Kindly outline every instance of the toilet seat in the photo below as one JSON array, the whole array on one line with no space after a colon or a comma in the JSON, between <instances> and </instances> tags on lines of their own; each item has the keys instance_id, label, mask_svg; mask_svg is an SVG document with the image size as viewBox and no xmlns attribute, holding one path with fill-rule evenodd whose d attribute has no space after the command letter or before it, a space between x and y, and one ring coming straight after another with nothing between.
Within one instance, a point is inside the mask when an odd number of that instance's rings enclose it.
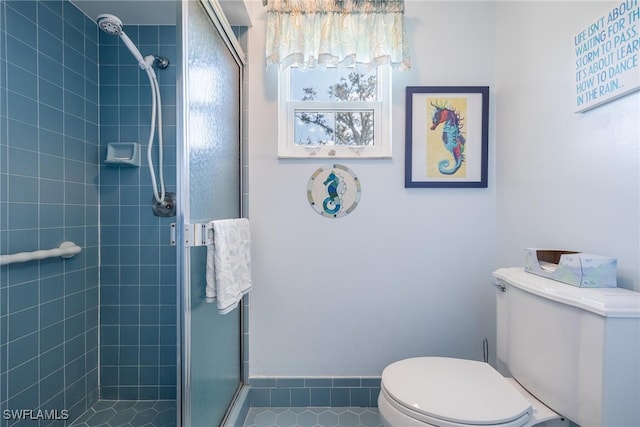
<instances>
[{"instance_id":1,"label":"toilet seat","mask_svg":"<svg viewBox=\"0 0 640 427\"><path fill-rule=\"evenodd\" d=\"M491 426L512 427L525 425L531 416L532 410L531 404L507 380L488 364L471 360L436 357L418 357L399 361L390 365L383 371L381 385L381 397L385 398L392 407L413 419L436 426Z\"/></svg>"}]
</instances>

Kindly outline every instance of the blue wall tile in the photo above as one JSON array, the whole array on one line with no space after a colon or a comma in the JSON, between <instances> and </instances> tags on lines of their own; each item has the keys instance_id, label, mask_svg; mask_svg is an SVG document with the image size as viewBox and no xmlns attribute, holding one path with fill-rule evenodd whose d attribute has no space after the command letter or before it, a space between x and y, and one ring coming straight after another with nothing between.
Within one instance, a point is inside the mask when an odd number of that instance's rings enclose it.
<instances>
[{"instance_id":1,"label":"blue wall tile","mask_svg":"<svg viewBox=\"0 0 640 427\"><path fill-rule=\"evenodd\" d=\"M172 345L161 345L159 349L160 365L169 366L175 366L177 356Z\"/></svg>"},{"instance_id":2,"label":"blue wall tile","mask_svg":"<svg viewBox=\"0 0 640 427\"><path fill-rule=\"evenodd\" d=\"M249 383L251 387L250 396L251 406L294 407L319 406L346 407L344 406L376 407L378 395L380 391L380 378L358 377L343 377L333 378L329 377L313 378L306 378L271 377L267 378L250 378Z\"/></svg>"},{"instance_id":3,"label":"blue wall tile","mask_svg":"<svg viewBox=\"0 0 640 427\"><path fill-rule=\"evenodd\" d=\"M11 396L15 396L26 390L38 382L38 362L36 358L32 358L32 359L18 366L9 369L8 374L8 394ZM30 408L37 404L37 400L28 403L31 405L23 406L25 408Z\"/></svg>"},{"instance_id":4,"label":"blue wall tile","mask_svg":"<svg viewBox=\"0 0 640 427\"><path fill-rule=\"evenodd\" d=\"M139 371L140 379L140 385L154 385L158 384L159 377L157 367L141 367Z\"/></svg>"},{"instance_id":5,"label":"blue wall tile","mask_svg":"<svg viewBox=\"0 0 640 427\"><path fill-rule=\"evenodd\" d=\"M39 29L46 30L51 34L59 39L62 39L62 30L63 26L59 16L43 3L39 1L37 10L38 16L38 21Z\"/></svg>"},{"instance_id":6,"label":"blue wall tile","mask_svg":"<svg viewBox=\"0 0 640 427\"><path fill-rule=\"evenodd\" d=\"M38 203L38 179L33 177L17 176L13 175L8 177L9 184L8 199L17 202L25 202ZM8 208L8 203L3 206ZM7 216L5 212L5 218Z\"/></svg>"},{"instance_id":7,"label":"blue wall tile","mask_svg":"<svg viewBox=\"0 0 640 427\"><path fill-rule=\"evenodd\" d=\"M26 70L31 70L31 72L37 72L34 69L34 64L36 64L37 52L34 48L22 42L17 38L9 33L5 38L7 62L17 66Z\"/></svg>"},{"instance_id":8,"label":"blue wall tile","mask_svg":"<svg viewBox=\"0 0 640 427\"><path fill-rule=\"evenodd\" d=\"M36 11L36 6L33 2L29 2L17 0L8 0L7 3L8 7L13 9L21 14L31 21L35 21Z\"/></svg>"},{"instance_id":9,"label":"blue wall tile","mask_svg":"<svg viewBox=\"0 0 640 427\"><path fill-rule=\"evenodd\" d=\"M139 360L141 366L152 366L156 367L159 363L159 359L158 346L152 345L144 345L140 347Z\"/></svg>"},{"instance_id":10,"label":"blue wall tile","mask_svg":"<svg viewBox=\"0 0 640 427\"><path fill-rule=\"evenodd\" d=\"M311 405L310 394L310 389L306 388L291 388L291 401L290 406L297 407L306 407Z\"/></svg>"},{"instance_id":11,"label":"blue wall tile","mask_svg":"<svg viewBox=\"0 0 640 427\"><path fill-rule=\"evenodd\" d=\"M61 37L55 35L43 29L39 29L38 34L38 50L39 48L38 57L40 58L47 57L51 61L55 61L57 66L54 68L55 72L55 75L51 77L47 76L45 77L59 82L62 86L62 59L64 50L64 46L62 43ZM52 71L48 68L45 68L48 72Z\"/></svg>"},{"instance_id":12,"label":"blue wall tile","mask_svg":"<svg viewBox=\"0 0 640 427\"><path fill-rule=\"evenodd\" d=\"M50 106L54 106L58 105L59 101L63 95L63 89L56 84L51 82L44 78L39 78L38 81L39 86L39 90L40 102ZM60 155L63 153L55 153Z\"/></svg>"},{"instance_id":13,"label":"blue wall tile","mask_svg":"<svg viewBox=\"0 0 640 427\"><path fill-rule=\"evenodd\" d=\"M10 286L8 294L9 298L8 304L9 312L15 312L34 307L38 305L38 291L39 281L32 281L26 283Z\"/></svg>"},{"instance_id":14,"label":"blue wall tile","mask_svg":"<svg viewBox=\"0 0 640 427\"><path fill-rule=\"evenodd\" d=\"M79 74L84 74L85 58L83 51L83 39L79 37L80 33L76 30L70 30L67 26L65 29L65 42L68 36L74 36L73 40L80 39L79 46L77 42L71 45L64 45L64 66ZM74 33L76 34L69 34Z\"/></svg>"},{"instance_id":15,"label":"blue wall tile","mask_svg":"<svg viewBox=\"0 0 640 427\"><path fill-rule=\"evenodd\" d=\"M310 388L310 406L330 406L331 402L331 388Z\"/></svg>"},{"instance_id":16,"label":"blue wall tile","mask_svg":"<svg viewBox=\"0 0 640 427\"><path fill-rule=\"evenodd\" d=\"M0 170L9 186L0 213L7 220L0 223L5 253L57 247L65 238L73 238L84 250L71 260L50 259L0 267L0 295L8 295L10 303L0 309L1 323L7 327L0 336L0 355L4 355L0 370L3 386L0 392L0 406L4 408L35 408L44 407L86 409L97 397L96 356L90 364L87 357L97 353L97 297L92 297L91 289L97 290L98 240L93 238L92 247L87 247L86 230L98 227L97 196L93 199L95 215L87 215L85 192L98 181L97 157L91 168L85 155L86 117L97 117L97 104L92 105L84 99L86 75L97 75L97 64L88 67L83 55L97 57L97 45L85 42L86 36L78 30L63 32L68 25L63 18L63 9L67 10L69 22L84 22L84 16L68 1L0 1L2 45L1 80L3 107L0 117L3 133L0 143L0 155L9 160ZM97 272L91 274L89 265ZM66 205L71 200L79 203Z\"/></svg>"},{"instance_id":17,"label":"blue wall tile","mask_svg":"<svg viewBox=\"0 0 640 427\"><path fill-rule=\"evenodd\" d=\"M160 237L166 235L171 219L159 219L152 214L150 206L152 192L145 155L142 168L119 169L100 164L102 234L101 281L111 289L105 291L106 302L120 306L103 306L102 337L106 337L106 328L119 327L120 340L113 342L102 340L103 350L109 355L112 366L124 367L132 363L144 366L145 371L140 370L140 377L118 378L117 382L102 386L103 393L114 393L118 396L165 398L175 395L176 369L176 316L175 301L176 285L175 248ZM144 147L148 140L151 96L146 75L140 70L131 54L118 38L99 32L100 98L100 161L105 159L107 142L138 142ZM124 29L143 54L162 54L166 51L175 52L175 26L128 26ZM165 149L165 179L168 191L175 191L175 155L166 156L168 152L175 151L175 127L165 127L163 131L165 141L172 141L174 145ZM163 107L175 112L175 96L167 95L167 100L163 99ZM175 77L172 82L167 81L167 93L175 92ZM120 345L116 360L111 349L111 345ZM165 75L167 70L158 70L158 75ZM165 43L160 44L161 33Z\"/></svg>"},{"instance_id":18,"label":"blue wall tile","mask_svg":"<svg viewBox=\"0 0 640 427\"><path fill-rule=\"evenodd\" d=\"M6 29L7 33L33 48L37 48L37 27L35 21L35 3L31 2L12 2L6 10ZM25 8L21 8L20 13L13 8L19 8L20 5L28 6L31 10L27 11ZM27 16L22 15L26 12Z\"/></svg>"},{"instance_id":19,"label":"blue wall tile","mask_svg":"<svg viewBox=\"0 0 640 427\"><path fill-rule=\"evenodd\" d=\"M9 343L8 350L9 360L15 359L26 360L30 360L36 358L38 355L38 333L32 333Z\"/></svg>"},{"instance_id":20,"label":"blue wall tile","mask_svg":"<svg viewBox=\"0 0 640 427\"><path fill-rule=\"evenodd\" d=\"M139 360L138 353L139 355L139 350L138 346L131 346L119 345L119 366L128 366L137 365ZM130 384L120 383L120 385L132 385Z\"/></svg>"},{"instance_id":21,"label":"blue wall tile","mask_svg":"<svg viewBox=\"0 0 640 427\"><path fill-rule=\"evenodd\" d=\"M77 9L74 5L66 1L62 3L63 18L65 23L73 26L79 30L84 32L84 21L85 17L81 11Z\"/></svg>"},{"instance_id":22,"label":"blue wall tile","mask_svg":"<svg viewBox=\"0 0 640 427\"><path fill-rule=\"evenodd\" d=\"M11 95L8 104L7 112L8 118L35 126L38 126L38 116L36 113L38 104L36 99L21 95L16 92L12 93L10 84L8 88Z\"/></svg>"},{"instance_id":23,"label":"blue wall tile","mask_svg":"<svg viewBox=\"0 0 640 427\"><path fill-rule=\"evenodd\" d=\"M40 320L42 324L48 325L62 321L64 318L64 303L62 299L57 299L40 305Z\"/></svg>"},{"instance_id":24,"label":"blue wall tile","mask_svg":"<svg viewBox=\"0 0 640 427\"><path fill-rule=\"evenodd\" d=\"M112 365L117 365L118 361L118 346L110 346L104 345L101 347L100 358L101 366L105 367Z\"/></svg>"},{"instance_id":25,"label":"blue wall tile","mask_svg":"<svg viewBox=\"0 0 640 427\"><path fill-rule=\"evenodd\" d=\"M287 388L283 388L279 389L275 388L270 390L270 406L277 407L285 407L290 406L291 398L291 390Z\"/></svg>"},{"instance_id":26,"label":"blue wall tile","mask_svg":"<svg viewBox=\"0 0 640 427\"><path fill-rule=\"evenodd\" d=\"M40 374L43 379L41 382L41 393L43 387L46 387L42 382L56 372L63 372L60 367L64 365L64 346L58 346L46 352L41 352L40 357ZM54 383L52 388L54 393L49 396L50 398L56 393L60 391L60 385L64 383L62 379L61 381Z\"/></svg>"},{"instance_id":27,"label":"blue wall tile","mask_svg":"<svg viewBox=\"0 0 640 427\"><path fill-rule=\"evenodd\" d=\"M19 338L30 333L38 331L38 309L35 307L32 308L8 314L8 340L11 341ZM19 360L14 362L20 362Z\"/></svg>"},{"instance_id":28,"label":"blue wall tile","mask_svg":"<svg viewBox=\"0 0 640 427\"><path fill-rule=\"evenodd\" d=\"M76 94L80 96L84 96L85 80L84 76L76 72L72 69L65 66L63 69L63 76L65 88Z\"/></svg>"},{"instance_id":29,"label":"blue wall tile","mask_svg":"<svg viewBox=\"0 0 640 427\"><path fill-rule=\"evenodd\" d=\"M61 134L62 134L64 130L63 123L63 111L53 107L40 103L38 106L38 110L39 124L40 128Z\"/></svg>"},{"instance_id":30,"label":"blue wall tile","mask_svg":"<svg viewBox=\"0 0 640 427\"><path fill-rule=\"evenodd\" d=\"M10 391L8 393L8 398L7 407L12 408L30 408L37 404L39 395L38 390L38 384L33 384L33 385L21 391L14 394ZM18 370L19 372L32 370L30 371L35 373L37 369L37 365L31 363ZM12 385L12 376L10 371L8 378L9 385ZM32 376L27 376L27 378L32 378ZM8 387L11 391L11 386ZM15 376L13 380L16 380Z\"/></svg>"},{"instance_id":31,"label":"blue wall tile","mask_svg":"<svg viewBox=\"0 0 640 427\"><path fill-rule=\"evenodd\" d=\"M62 321L42 328L40 332L40 348L42 352L46 352L56 347L64 344L64 322Z\"/></svg>"},{"instance_id":32,"label":"blue wall tile","mask_svg":"<svg viewBox=\"0 0 640 427\"><path fill-rule=\"evenodd\" d=\"M37 79L36 74L27 71L13 64L9 64L7 67L7 78L11 85L11 92L33 99L37 99Z\"/></svg>"},{"instance_id":33,"label":"blue wall tile","mask_svg":"<svg viewBox=\"0 0 640 427\"><path fill-rule=\"evenodd\" d=\"M147 168L127 171L103 167L104 142L117 142L121 136L146 144L150 95L145 77L119 38L100 33L93 22L68 1L0 1L0 35L3 48L0 54L0 173L9 185L0 191L0 234L3 252L35 250L40 245L55 247L64 239L74 239L84 250L71 260L52 259L0 268L0 316L2 323L0 350L1 409L30 401L29 407L58 402L70 409L87 408L97 397L98 375L103 381L102 397L175 398L176 362L175 250L162 237L172 219L159 220L148 213L151 194ZM175 59L175 26L138 27L125 29L134 42ZM164 133L172 151L175 147L175 66L159 73L168 116ZM175 154L166 155L168 191L175 191ZM101 321L98 326L98 268L103 279ZM22 369L33 364L41 369L30 369L27 385L17 379ZM120 383L120 373L132 374L144 360L146 369ZM117 374L111 385L104 370L111 365ZM98 352L104 360L101 368L97 366ZM117 305L124 296L128 305L121 307ZM97 349L98 329L103 348ZM16 391L10 402L6 390ZM99 234L105 247L98 251ZM144 260L144 271L137 264ZM100 229L98 217L104 220Z\"/></svg>"},{"instance_id":34,"label":"blue wall tile","mask_svg":"<svg viewBox=\"0 0 640 427\"><path fill-rule=\"evenodd\" d=\"M17 229L32 229L38 227L38 205L31 203L8 203L8 218L12 225Z\"/></svg>"},{"instance_id":35,"label":"blue wall tile","mask_svg":"<svg viewBox=\"0 0 640 427\"><path fill-rule=\"evenodd\" d=\"M155 386L151 386L147 387L141 385L138 389L138 396L140 400L154 400L159 399L159 388ZM154 381L149 381L152 382Z\"/></svg>"},{"instance_id":36,"label":"blue wall tile","mask_svg":"<svg viewBox=\"0 0 640 427\"><path fill-rule=\"evenodd\" d=\"M350 401L350 390L347 388L332 388L330 394L331 402L330 406L337 407L346 407L351 406Z\"/></svg>"}]
</instances>

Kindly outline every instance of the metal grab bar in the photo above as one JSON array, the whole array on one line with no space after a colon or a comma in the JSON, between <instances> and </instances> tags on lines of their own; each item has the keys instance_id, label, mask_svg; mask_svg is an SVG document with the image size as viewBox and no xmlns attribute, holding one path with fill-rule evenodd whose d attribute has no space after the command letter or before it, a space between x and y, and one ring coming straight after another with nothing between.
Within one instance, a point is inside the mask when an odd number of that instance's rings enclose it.
<instances>
[{"instance_id":1,"label":"metal grab bar","mask_svg":"<svg viewBox=\"0 0 640 427\"><path fill-rule=\"evenodd\" d=\"M23 252L7 255L0 255L0 265L3 265L34 260L38 260L52 257L71 258L82 250L81 247L70 241L65 241L57 248L46 250L39 250L31 252Z\"/></svg>"}]
</instances>

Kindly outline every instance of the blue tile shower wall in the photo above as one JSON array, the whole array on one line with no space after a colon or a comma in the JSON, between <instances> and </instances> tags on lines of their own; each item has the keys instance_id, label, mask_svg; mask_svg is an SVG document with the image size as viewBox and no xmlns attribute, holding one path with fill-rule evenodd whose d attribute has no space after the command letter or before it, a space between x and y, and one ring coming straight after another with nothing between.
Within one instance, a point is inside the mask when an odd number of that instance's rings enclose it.
<instances>
[{"instance_id":1,"label":"blue tile shower wall","mask_svg":"<svg viewBox=\"0 0 640 427\"><path fill-rule=\"evenodd\" d=\"M99 242L98 50L96 25L68 1L18 1L0 0L0 250L2 254L54 248L67 239L81 246L83 251L67 261L57 258L0 266L0 411L0 426L22 425L16 417L6 417L5 410L44 410L57 411L58 418L73 418L85 411L98 398L98 288ZM41 420L40 425L64 425L64 420Z\"/></svg>"},{"instance_id":2,"label":"blue tile shower wall","mask_svg":"<svg viewBox=\"0 0 640 427\"><path fill-rule=\"evenodd\" d=\"M176 325L176 248L169 245L169 226L176 218L159 218L153 215L151 208L152 188L146 153L150 125L152 97L146 73L141 70L131 54L117 37L99 32L100 101L100 158L104 161L108 142L136 142L141 144L141 167L135 168L100 166L101 229L100 344L100 387L101 399L174 399L176 395L177 330ZM176 72L176 26L125 26L124 30L144 55L153 54L167 57L172 64L166 69L156 71L161 90L164 149L164 174L167 191L176 192ZM157 150L152 161L157 164Z\"/></svg>"}]
</instances>

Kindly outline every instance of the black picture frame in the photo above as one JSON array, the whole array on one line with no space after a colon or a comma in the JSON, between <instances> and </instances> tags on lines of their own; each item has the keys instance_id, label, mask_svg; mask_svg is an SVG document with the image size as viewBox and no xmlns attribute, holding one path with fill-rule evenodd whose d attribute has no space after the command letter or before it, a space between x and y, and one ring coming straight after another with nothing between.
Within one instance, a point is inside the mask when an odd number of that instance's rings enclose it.
<instances>
[{"instance_id":1,"label":"black picture frame","mask_svg":"<svg viewBox=\"0 0 640 427\"><path fill-rule=\"evenodd\" d=\"M405 167L405 188L412 187L487 188L488 147L489 86L407 86L406 90Z\"/></svg>"}]
</instances>

